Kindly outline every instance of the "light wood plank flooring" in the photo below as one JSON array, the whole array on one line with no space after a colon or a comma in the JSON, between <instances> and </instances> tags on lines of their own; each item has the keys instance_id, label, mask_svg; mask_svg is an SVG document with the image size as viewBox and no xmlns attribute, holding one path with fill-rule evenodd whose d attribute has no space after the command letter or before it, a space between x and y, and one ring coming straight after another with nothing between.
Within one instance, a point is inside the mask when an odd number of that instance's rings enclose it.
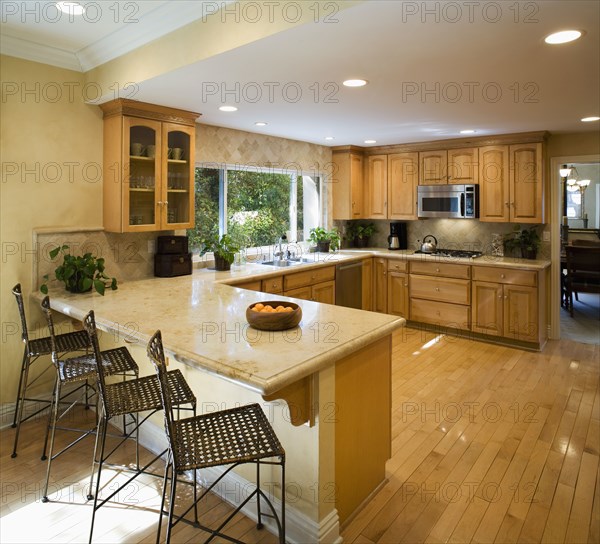
<instances>
[{"instance_id":1,"label":"light wood plank flooring","mask_svg":"<svg viewBox=\"0 0 600 544\"><path fill-rule=\"evenodd\" d=\"M394 336L392 458L388 464L388 482L342 530L343 541L356 543L447 542L600 543L600 437L599 346L566 341L550 342L541 354L407 329ZM13 429L0 432L0 472L2 481L0 542L87 542L91 509L84 499L92 444L76 448L55 462L52 479L53 503L39 503L46 465L38 460L44 421L25 423L18 459L10 459ZM154 542L161 480L144 476L118 497L121 503L99 510L94 542ZM249 519L239 515L230 531L247 542L275 543L273 534L257 530ZM203 507L205 522L216 523L227 515L230 507L212 496ZM175 533L174 542L198 542L202 538L194 527L180 526ZM73 417L76 423L92 423L93 414L79 409ZM179 500L185 503L190 492L183 486ZM122 476L116 473L110 486Z\"/></svg>"}]
</instances>

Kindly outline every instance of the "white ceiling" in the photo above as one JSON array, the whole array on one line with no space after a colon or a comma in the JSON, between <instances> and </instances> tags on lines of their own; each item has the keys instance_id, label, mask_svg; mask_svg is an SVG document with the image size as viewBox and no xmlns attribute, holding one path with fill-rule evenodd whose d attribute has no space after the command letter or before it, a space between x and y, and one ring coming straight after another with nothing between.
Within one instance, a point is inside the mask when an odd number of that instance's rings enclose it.
<instances>
[{"instance_id":1,"label":"white ceiling","mask_svg":"<svg viewBox=\"0 0 600 544\"><path fill-rule=\"evenodd\" d=\"M459 130L473 128L480 135L540 130L556 132L598 130L598 123L581 123L580 118L600 114L600 2L586 0L529 2L503 2L401 2L397 0L373 0L335 13L336 22L306 24L140 83L135 99L202 112L201 122L328 145L363 144L365 139L375 139L379 145L459 137ZM45 43L79 52L94 49L93 45L132 32L133 25L105 23L88 35L67 25L59 35L46 25L2 25L2 31L34 42L43 33ZM141 7L134 39L149 41L159 35L152 21L167 12L167 2L134 2ZM548 47L542 40L549 33L566 28L583 29L586 34L574 43ZM348 77L363 77L370 82L366 87L351 90L340 85ZM240 108L232 114L217 111L223 102ZM204 2L179 2L182 12ZM266 121L269 126L257 128L254 121ZM324 136L335 136L335 141L325 142ZM186 15L188 22L202 15ZM413 16L406 9L419 9ZM434 12L424 15L425 6ZM225 97L218 91L232 91Z\"/></svg>"}]
</instances>

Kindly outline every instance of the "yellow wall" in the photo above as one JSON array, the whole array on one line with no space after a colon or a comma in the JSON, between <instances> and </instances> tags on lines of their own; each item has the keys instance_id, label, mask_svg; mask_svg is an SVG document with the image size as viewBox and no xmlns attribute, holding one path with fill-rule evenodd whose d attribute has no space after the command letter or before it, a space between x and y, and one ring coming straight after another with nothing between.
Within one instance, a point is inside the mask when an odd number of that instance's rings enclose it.
<instances>
[{"instance_id":1,"label":"yellow wall","mask_svg":"<svg viewBox=\"0 0 600 544\"><path fill-rule=\"evenodd\" d=\"M554 134L549 137L547 144L547 161L549 165L550 158L554 157L574 155L588 155L600 153L600 130L594 131L563 134Z\"/></svg>"},{"instance_id":2,"label":"yellow wall","mask_svg":"<svg viewBox=\"0 0 600 544\"><path fill-rule=\"evenodd\" d=\"M0 152L2 167L0 222L2 250L0 287L2 332L0 376L0 403L13 402L22 353L18 312L10 290L17 282L21 282L25 293L31 292L32 249L32 228L42 226L75 226L90 227L102 225L102 188L98 168L102 163L102 117L98 107L84 104L82 97L84 77L79 73L2 55L0 59L0 76L4 90L0 104ZM26 304L34 322L42 317L34 305Z\"/></svg>"}]
</instances>

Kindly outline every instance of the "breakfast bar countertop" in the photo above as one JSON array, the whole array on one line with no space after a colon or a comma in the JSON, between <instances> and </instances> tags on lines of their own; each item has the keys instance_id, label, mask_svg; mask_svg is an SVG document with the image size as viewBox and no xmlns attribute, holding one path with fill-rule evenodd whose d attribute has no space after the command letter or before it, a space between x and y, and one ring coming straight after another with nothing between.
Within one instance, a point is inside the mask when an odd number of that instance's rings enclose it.
<instances>
[{"instance_id":1,"label":"breakfast bar countertop","mask_svg":"<svg viewBox=\"0 0 600 544\"><path fill-rule=\"evenodd\" d=\"M96 293L71 294L56 284L49 289L52 309L80 321L89 310L94 310L98 328L127 341L145 345L156 330L161 329L166 354L183 363L212 373L264 395L269 395L324 368L391 333L404 325L405 320L398 317L237 288L215 281L225 274L196 269L192 275L172 278L154 278L120 283L116 291L107 290L104 297ZM303 317L298 327L280 332L259 331L250 327L245 318L246 309L251 303L276 299L295 301L302 307ZM248 265L248 268L263 270L266 265ZM40 301L44 296L37 291L32 296Z\"/></svg>"}]
</instances>

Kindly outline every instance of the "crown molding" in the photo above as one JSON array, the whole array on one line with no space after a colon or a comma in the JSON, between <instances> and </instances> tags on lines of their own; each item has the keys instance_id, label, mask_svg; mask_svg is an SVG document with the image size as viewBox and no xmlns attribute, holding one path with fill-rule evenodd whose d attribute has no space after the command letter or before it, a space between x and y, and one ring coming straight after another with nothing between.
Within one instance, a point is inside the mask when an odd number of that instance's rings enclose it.
<instances>
[{"instance_id":1,"label":"crown molding","mask_svg":"<svg viewBox=\"0 0 600 544\"><path fill-rule=\"evenodd\" d=\"M177 10L167 3L160 6L143 17L138 23L126 25L96 42L79 50L76 54L84 72L92 69L136 49L207 15L205 1L177 2ZM233 0L226 0L219 4L231 4ZM210 1L213 8L215 3Z\"/></svg>"},{"instance_id":2,"label":"crown molding","mask_svg":"<svg viewBox=\"0 0 600 544\"><path fill-rule=\"evenodd\" d=\"M74 53L46 45L41 44L10 35L3 31L0 37L0 52L4 55L11 56L75 71L82 72L82 67L77 57Z\"/></svg>"},{"instance_id":3,"label":"crown molding","mask_svg":"<svg viewBox=\"0 0 600 544\"><path fill-rule=\"evenodd\" d=\"M177 2L177 10L167 3L163 4L140 18L138 22L124 25L92 44L72 52L27 40L2 32L0 39L0 52L7 55L81 72L85 72L121 56L214 12L215 2L199 1ZM221 9L227 4L233 3L234 0L224 0L218 4ZM211 9L207 12L208 5Z\"/></svg>"}]
</instances>

